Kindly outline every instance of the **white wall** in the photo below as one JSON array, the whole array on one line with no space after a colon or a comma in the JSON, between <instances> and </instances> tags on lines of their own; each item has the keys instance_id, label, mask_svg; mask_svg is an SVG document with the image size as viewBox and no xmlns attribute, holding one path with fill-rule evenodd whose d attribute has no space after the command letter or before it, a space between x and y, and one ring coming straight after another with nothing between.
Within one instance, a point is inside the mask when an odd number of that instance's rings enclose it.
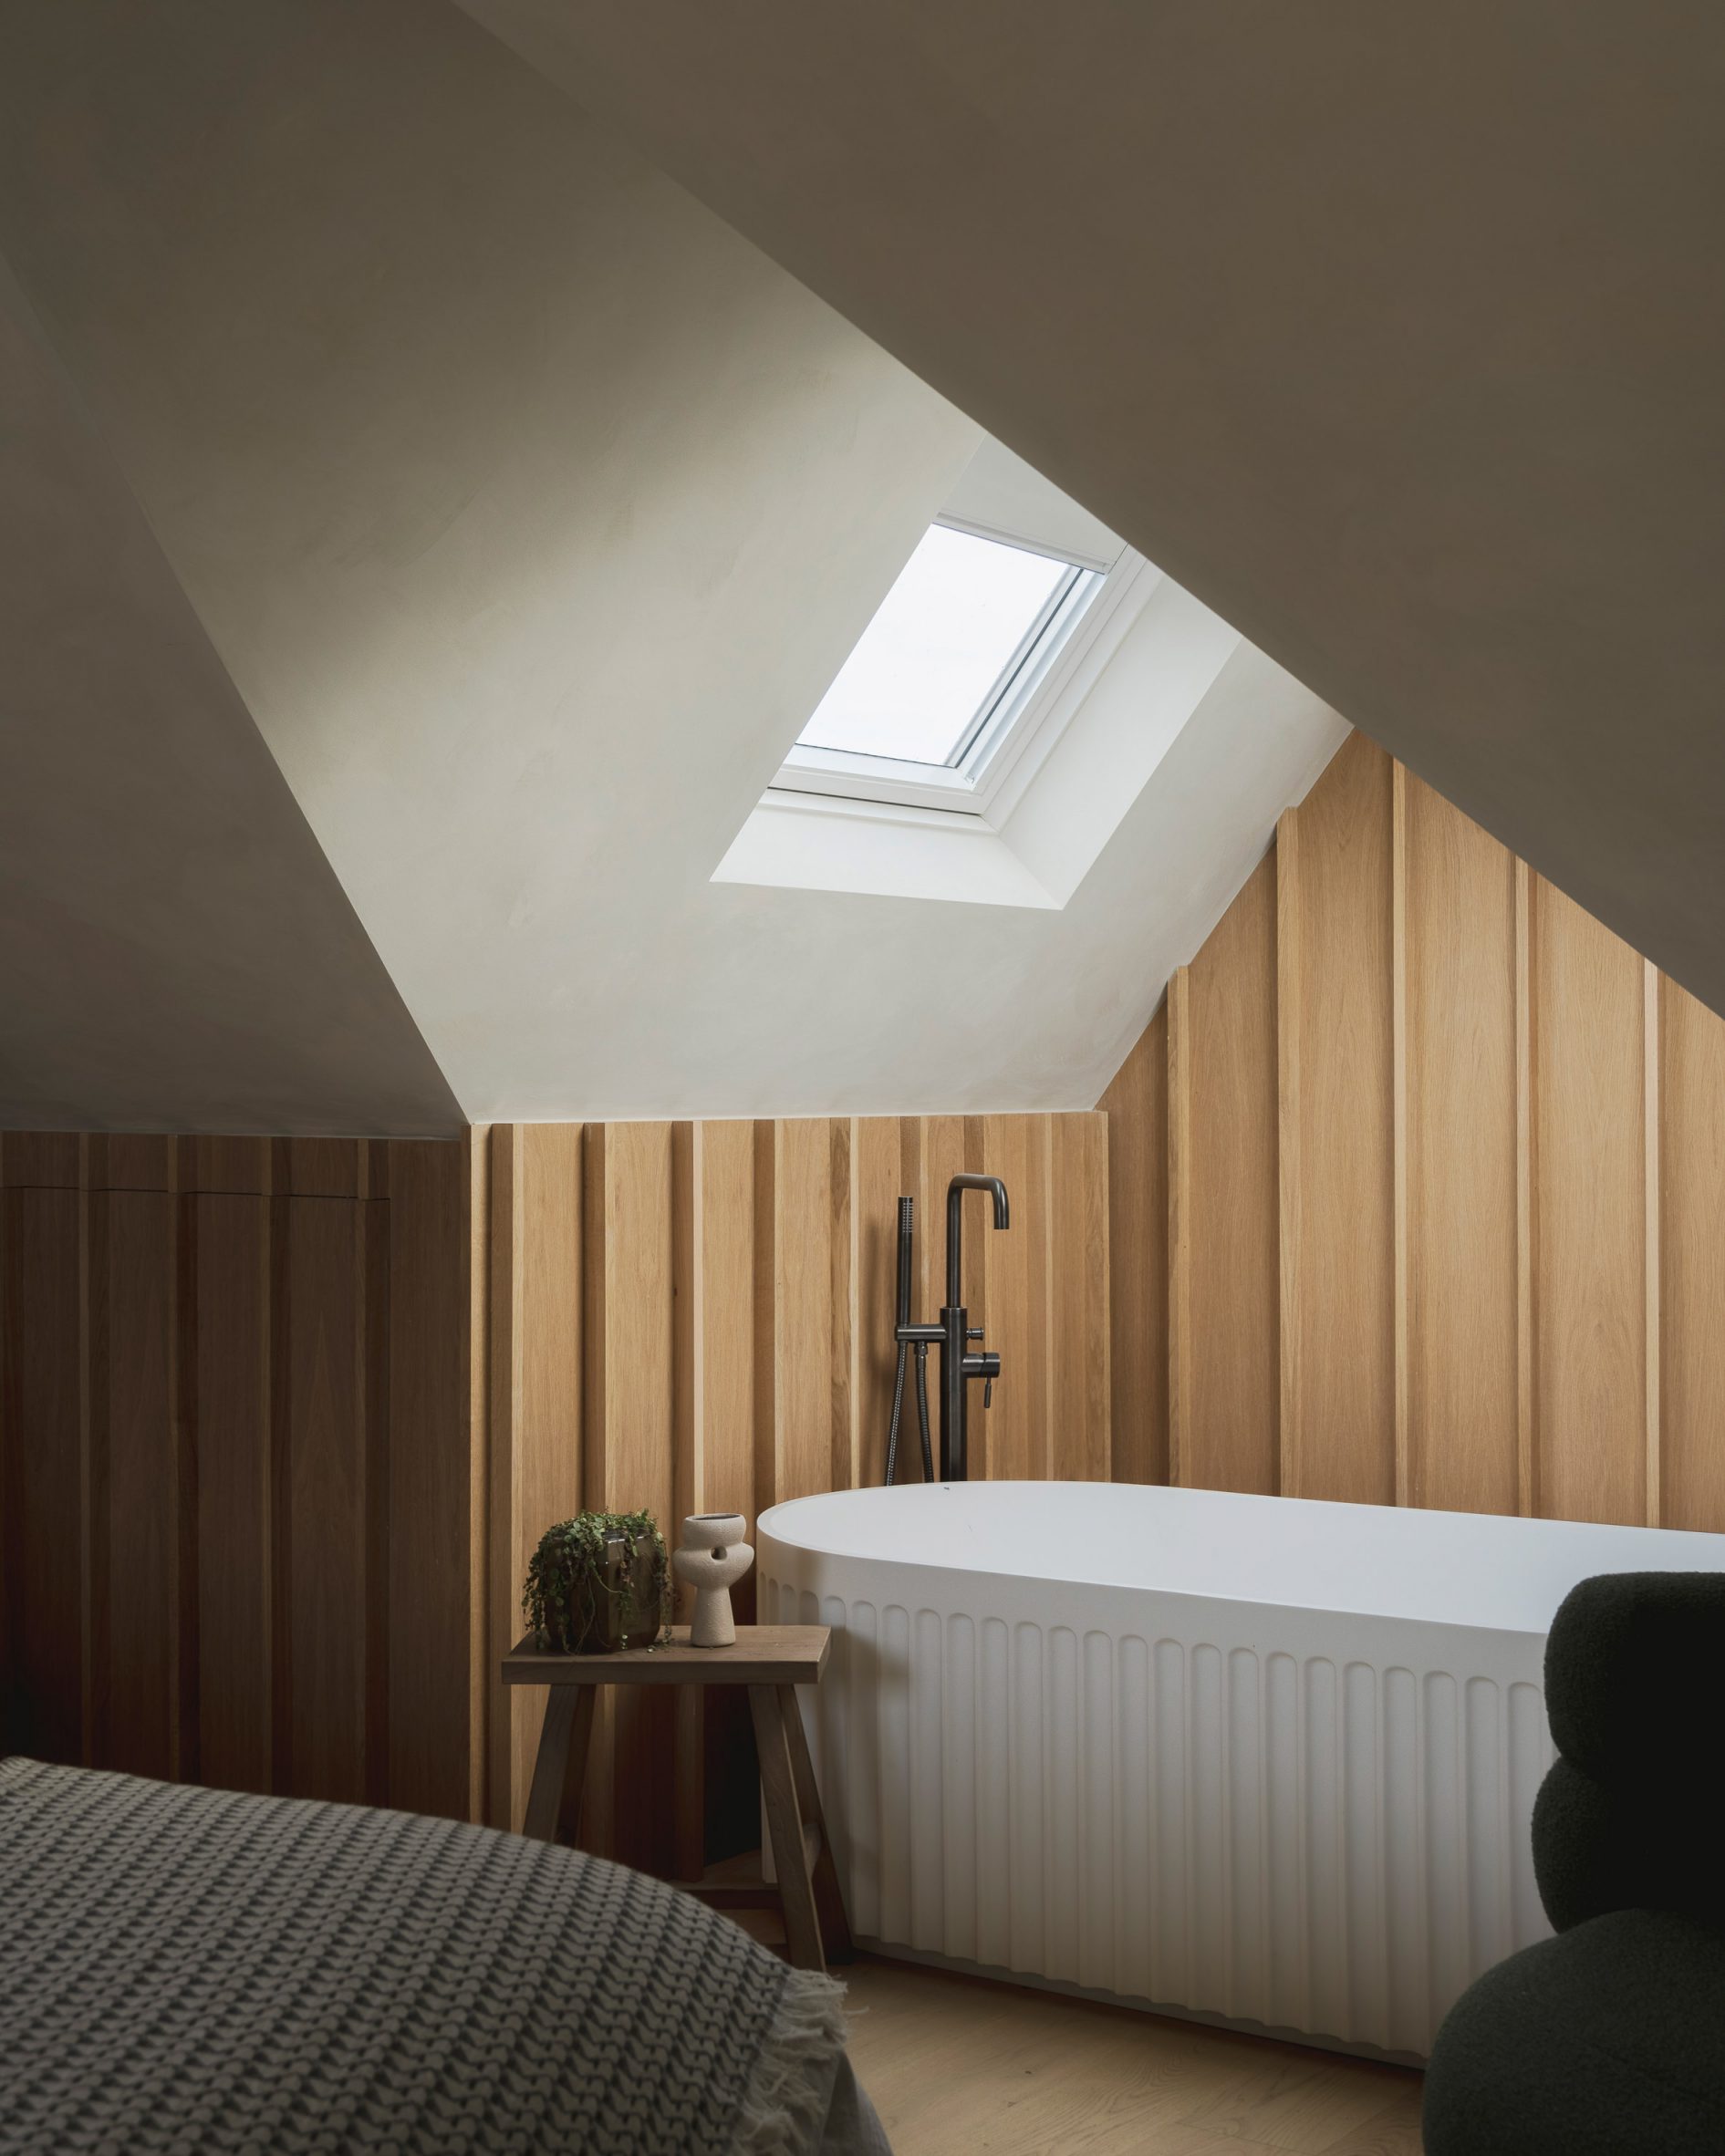
<instances>
[{"instance_id":1,"label":"white wall","mask_svg":"<svg viewBox=\"0 0 1725 2156\"><path fill-rule=\"evenodd\" d=\"M1165 800L1142 799L1068 907L1042 914L713 885L710 876L976 441L973 425L452 7L187 0L159 10L88 0L73 10L14 10L0 87L0 236L137 492L165 553L462 1106L471 1118L1090 1105L1163 987L1263 848L1276 811L1340 731L1323 706L1273 670L1248 663L1169 762Z\"/></svg>"},{"instance_id":2,"label":"white wall","mask_svg":"<svg viewBox=\"0 0 1725 2156\"><path fill-rule=\"evenodd\" d=\"M449 1132L460 1124L459 1109L140 515L13 283L0 266L0 1127Z\"/></svg>"},{"instance_id":3,"label":"white wall","mask_svg":"<svg viewBox=\"0 0 1725 2156\"><path fill-rule=\"evenodd\" d=\"M462 0L786 266L1687 988L1725 1011L1725 294L1720 13L1685 0L1452 0L1443 6L1263 6L1204 0L1048 7L1039 0L871 0L868 6L758 0L742 15L705 0Z\"/></svg>"}]
</instances>

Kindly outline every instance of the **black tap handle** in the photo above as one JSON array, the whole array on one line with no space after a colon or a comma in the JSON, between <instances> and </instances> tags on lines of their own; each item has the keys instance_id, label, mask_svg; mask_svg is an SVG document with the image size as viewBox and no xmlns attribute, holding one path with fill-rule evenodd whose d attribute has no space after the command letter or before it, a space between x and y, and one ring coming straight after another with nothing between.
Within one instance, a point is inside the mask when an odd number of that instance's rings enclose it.
<instances>
[{"instance_id":1,"label":"black tap handle","mask_svg":"<svg viewBox=\"0 0 1725 2156\"><path fill-rule=\"evenodd\" d=\"M984 1388L983 1406L984 1410L988 1409L992 1401L992 1392L994 1380L991 1377L985 1380Z\"/></svg>"}]
</instances>

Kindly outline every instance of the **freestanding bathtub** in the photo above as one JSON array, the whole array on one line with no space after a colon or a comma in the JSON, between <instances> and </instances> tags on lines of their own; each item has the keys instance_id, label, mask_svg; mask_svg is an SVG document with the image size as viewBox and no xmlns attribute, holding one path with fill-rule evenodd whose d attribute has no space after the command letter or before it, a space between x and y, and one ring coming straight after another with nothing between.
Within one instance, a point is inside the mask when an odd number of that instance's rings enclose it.
<instances>
[{"instance_id":1,"label":"freestanding bathtub","mask_svg":"<svg viewBox=\"0 0 1725 2156\"><path fill-rule=\"evenodd\" d=\"M983 1483L841 1492L774 1506L758 1522L761 1621L826 1622L836 1630L833 1664L810 1709L810 1735L854 1932L870 1946L1402 2056L1424 2057L1447 2006L1479 1971L1547 1932L1533 1877L1528 1828L1533 1794L1551 1757L1541 1689L1543 1634L1567 1588L1593 1572L1641 1569L1725 1570L1725 1537L1106 1484Z\"/></svg>"}]
</instances>

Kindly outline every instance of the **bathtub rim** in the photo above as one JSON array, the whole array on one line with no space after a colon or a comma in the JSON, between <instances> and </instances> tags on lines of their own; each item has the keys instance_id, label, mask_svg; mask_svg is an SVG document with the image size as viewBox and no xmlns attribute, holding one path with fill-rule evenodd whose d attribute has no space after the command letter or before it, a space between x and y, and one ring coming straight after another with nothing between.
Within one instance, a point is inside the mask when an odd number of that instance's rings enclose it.
<instances>
[{"instance_id":1,"label":"bathtub rim","mask_svg":"<svg viewBox=\"0 0 1725 2156\"><path fill-rule=\"evenodd\" d=\"M1053 1570L1012 1571L977 1564L827 1549L816 1542L787 1538L775 1525L781 1516L798 1508L822 1506L860 1496L881 1486L865 1489L823 1492L780 1501L758 1515L755 1530L757 1569L782 1576L787 1567L863 1568L871 1579L888 1575L897 1591L889 1598L907 1607L930 1606L930 1591L912 1589L912 1579L942 1580L940 1600L986 1591L998 1601L1047 1588L1170 1601L1196 1614L1200 1609L1285 1612L1344 1622L1543 1643L1551 1621L1507 1623L1461 1612L1439 1615L1389 1610L1333 1595L1320 1601L1273 1591L1247 1593ZM1725 1533L1644 1528L1628 1524L1546 1520L1512 1516L1371 1505L1324 1499L1286 1499L1252 1492L1204 1491L1203 1496L1263 1504L1294 1504L1327 1513L1400 1515L1417 1509L1421 1518L1469 1527L1486 1519L1510 1526L1643 1535L1675 1535L1712 1545L1718 1560L1715 1568L1680 1565L1651 1569L1725 1570ZM1052 1487L1089 1491L1102 1488L1160 1489L1180 1486L1096 1484L1080 1481L1013 1479L990 1483L989 1488L1044 1492ZM1606 1571L1648 1569L1626 1563L1601 1568ZM950 1491L967 1486L945 1483L925 1487ZM1595 1575L1582 1570L1576 1579Z\"/></svg>"}]
</instances>

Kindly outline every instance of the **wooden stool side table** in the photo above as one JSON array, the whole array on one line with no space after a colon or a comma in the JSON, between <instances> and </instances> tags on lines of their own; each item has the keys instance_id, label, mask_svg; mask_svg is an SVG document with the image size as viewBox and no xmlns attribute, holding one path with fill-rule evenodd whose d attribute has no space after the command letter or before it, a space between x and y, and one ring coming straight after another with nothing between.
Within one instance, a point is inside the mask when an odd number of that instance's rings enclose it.
<instances>
[{"instance_id":1,"label":"wooden stool side table","mask_svg":"<svg viewBox=\"0 0 1725 2156\"><path fill-rule=\"evenodd\" d=\"M850 1954L850 1936L795 1693L797 1684L818 1683L830 1649L830 1630L821 1626L739 1626L733 1645L707 1649L690 1645L687 1627L676 1627L664 1646L603 1653L561 1654L540 1652L525 1638L503 1660L502 1679L506 1685L545 1685L549 1693L523 1829L530 1838L555 1840L565 1783L578 1794L584 1782L597 1692L600 1684L702 1685L731 1684L746 1686L760 1760L762 1788L776 1882L761 1879L672 1881L719 1907L782 1907L789 1957L795 1966L820 1970Z\"/></svg>"}]
</instances>

